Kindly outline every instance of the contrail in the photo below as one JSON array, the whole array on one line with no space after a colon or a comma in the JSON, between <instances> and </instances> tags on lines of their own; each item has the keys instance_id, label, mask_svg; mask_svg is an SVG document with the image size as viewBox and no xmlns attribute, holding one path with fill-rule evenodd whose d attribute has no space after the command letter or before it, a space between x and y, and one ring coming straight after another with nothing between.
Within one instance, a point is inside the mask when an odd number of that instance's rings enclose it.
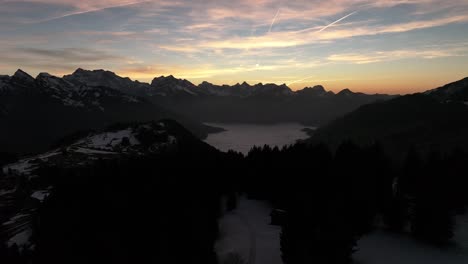
<instances>
[{"instance_id":1,"label":"contrail","mask_svg":"<svg viewBox=\"0 0 468 264\"><path fill-rule=\"evenodd\" d=\"M333 22L325 26L316 32L319 33L334 25L347 18L357 13L359 11L354 11L356 12L353 12Z\"/></svg>"},{"instance_id":2,"label":"contrail","mask_svg":"<svg viewBox=\"0 0 468 264\"><path fill-rule=\"evenodd\" d=\"M270 33L275 22L280 12L280 7L277 11L277 12L272 21L269 29L268 33Z\"/></svg>"},{"instance_id":3,"label":"contrail","mask_svg":"<svg viewBox=\"0 0 468 264\"><path fill-rule=\"evenodd\" d=\"M305 78L293 81L287 84L288 86L292 84L304 81L315 77L315 75L310 75L312 76L305 77Z\"/></svg>"},{"instance_id":4,"label":"contrail","mask_svg":"<svg viewBox=\"0 0 468 264\"><path fill-rule=\"evenodd\" d=\"M47 22L56 20L72 16L78 15L95 12L113 8L123 7L135 5L143 3L152 2L150 1L135 1L137 2L133 2L121 4L99 8L87 10L79 11L66 14L57 17L49 18L37 21L31 22L31 24L34 24Z\"/></svg>"}]
</instances>

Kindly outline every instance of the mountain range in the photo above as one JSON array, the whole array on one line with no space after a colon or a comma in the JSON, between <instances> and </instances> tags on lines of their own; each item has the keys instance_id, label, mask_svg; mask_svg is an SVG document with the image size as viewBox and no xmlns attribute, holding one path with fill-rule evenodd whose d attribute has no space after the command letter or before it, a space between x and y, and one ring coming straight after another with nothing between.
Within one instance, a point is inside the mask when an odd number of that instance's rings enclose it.
<instances>
[{"instance_id":1,"label":"mountain range","mask_svg":"<svg viewBox=\"0 0 468 264\"><path fill-rule=\"evenodd\" d=\"M2 76L0 84L0 123L3 128L0 132L0 149L3 151L25 153L43 151L47 149L60 138L79 131L86 131L92 129L100 129L117 122L132 122L157 120L163 118L169 118L176 119L199 137L204 137L210 132L220 131L219 129L213 128L191 120L179 114L168 111L142 97L138 97L119 90L120 86L109 83L105 86L97 83L88 84L69 81L65 78L59 78L42 72L35 78L19 69L13 76Z\"/></svg>"},{"instance_id":2,"label":"mountain range","mask_svg":"<svg viewBox=\"0 0 468 264\"><path fill-rule=\"evenodd\" d=\"M144 98L153 103L171 111L180 113L192 119L207 122L277 123L282 122L299 122L311 125L319 125L330 121L337 117L349 112L366 103L393 98L394 96L377 94L373 95L358 93L345 89L336 94L330 91L326 91L323 86L307 87L301 90L293 91L287 85L261 84L251 85L245 82L232 85L215 85L205 81L197 86L185 79L178 79L171 75L154 78L150 84L133 81L128 78L123 78L110 71L98 70L90 71L79 69L72 74L62 78L76 85L86 85L111 87L124 93Z\"/></svg>"},{"instance_id":3,"label":"mountain range","mask_svg":"<svg viewBox=\"0 0 468 264\"><path fill-rule=\"evenodd\" d=\"M175 119L197 136L203 138L209 133L218 132L222 130L204 125L205 122L242 122L263 123L296 122L315 125L324 124L365 104L381 100L387 100L395 97L388 95L369 95L353 92L347 89L336 94L326 90L321 86L309 87L295 92L285 85L261 84L251 85L244 83L231 86L225 85L219 86L204 82L197 86L188 81L171 76L154 78L151 84L132 80L128 78L121 77L110 71L77 69L75 72L62 78L43 73L34 78L20 69L12 76L0 76L0 125L5 128L0 131L0 150L10 152L27 153L47 150L55 142L62 137L80 131L92 129L100 129L117 122L142 122L166 118Z\"/></svg>"},{"instance_id":4,"label":"mountain range","mask_svg":"<svg viewBox=\"0 0 468 264\"><path fill-rule=\"evenodd\" d=\"M468 100L468 78L425 92L402 96L383 102L377 102L362 106L358 109L343 116L318 129L309 142L324 142L336 146L347 139L364 145L379 142L396 157L401 160L410 147L421 152L444 151L452 151L456 149L468 150Z\"/></svg>"}]
</instances>

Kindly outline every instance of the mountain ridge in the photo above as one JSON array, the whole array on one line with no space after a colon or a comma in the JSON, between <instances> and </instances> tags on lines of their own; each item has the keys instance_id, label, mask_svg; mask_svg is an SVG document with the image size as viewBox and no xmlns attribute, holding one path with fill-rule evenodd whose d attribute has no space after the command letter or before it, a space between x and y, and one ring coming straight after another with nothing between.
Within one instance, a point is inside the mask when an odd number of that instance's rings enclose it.
<instances>
[{"instance_id":1,"label":"mountain ridge","mask_svg":"<svg viewBox=\"0 0 468 264\"><path fill-rule=\"evenodd\" d=\"M74 83L73 80L68 80L45 73L41 73L35 78L19 69L12 77L5 77L1 78L0 101L0 124L2 128L0 132L0 150L19 153L38 152L46 149L56 141L67 135L78 131L90 129L98 129L117 122L123 122L148 121L165 118L172 118L176 119L198 136L204 138L208 133L221 130L212 128L161 107L144 98L105 86L95 86Z\"/></svg>"},{"instance_id":2,"label":"mountain ridge","mask_svg":"<svg viewBox=\"0 0 468 264\"><path fill-rule=\"evenodd\" d=\"M399 160L403 159L406 152L411 148L426 153L433 151L449 152L458 149L468 150L468 138L464 135L468 134L468 77L425 92L401 96L390 100L364 105L318 129L308 142L325 142L335 147L343 141L350 140L359 144L366 145L379 142Z\"/></svg>"},{"instance_id":3,"label":"mountain ridge","mask_svg":"<svg viewBox=\"0 0 468 264\"><path fill-rule=\"evenodd\" d=\"M264 84L260 82L252 85L246 82L238 83L233 85L223 84L219 85L204 81L197 85L194 84L186 79L178 78L172 75L155 77L150 83L133 80L128 77L122 77L115 73L104 69L88 70L78 68L73 73L65 75L61 77L52 75L45 72L39 73L38 76L44 74L69 81L76 84L85 83L92 86L100 86L117 87L123 90L123 87L130 88L131 85L134 88L147 88L170 84L176 84L187 87L191 87L200 89L192 92L207 92L199 90L209 86L219 88L229 88L233 89L246 88L254 88L252 89L263 87L275 87L281 89L288 89L293 94L300 93L307 89L320 87L328 93L333 94L346 93L365 94L367 93L354 92L346 88L336 93L332 91L326 91L322 85L318 85L311 87L306 87L297 90L293 90L285 84L268 83ZM36 79L21 69L18 69L13 76L1 75L3 77L11 77L15 76L30 77L30 79ZM388 94L380 94L367 94L370 95L390 95ZM219 94L210 94L213 95L221 95Z\"/></svg>"}]
</instances>

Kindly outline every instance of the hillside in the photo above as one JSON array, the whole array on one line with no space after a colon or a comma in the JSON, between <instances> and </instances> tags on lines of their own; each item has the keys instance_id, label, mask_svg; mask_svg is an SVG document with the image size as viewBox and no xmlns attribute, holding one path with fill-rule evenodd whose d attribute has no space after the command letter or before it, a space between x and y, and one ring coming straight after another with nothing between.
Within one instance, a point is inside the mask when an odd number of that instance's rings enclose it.
<instances>
[{"instance_id":1,"label":"hillside","mask_svg":"<svg viewBox=\"0 0 468 264\"><path fill-rule=\"evenodd\" d=\"M465 95L468 90L468 83L466 79L427 92L403 96L384 102L380 102L366 105L344 116L317 130L310 140L312 142L323 141L335 146L345 140L352 140L361 144L369 144L376 141L383 143L392 152L401 154L412 147L422 151L441 150L450 151L456 148L468 149L468 140L466 136L468 132L468 108Z\"/></svg>"}]
</instances>

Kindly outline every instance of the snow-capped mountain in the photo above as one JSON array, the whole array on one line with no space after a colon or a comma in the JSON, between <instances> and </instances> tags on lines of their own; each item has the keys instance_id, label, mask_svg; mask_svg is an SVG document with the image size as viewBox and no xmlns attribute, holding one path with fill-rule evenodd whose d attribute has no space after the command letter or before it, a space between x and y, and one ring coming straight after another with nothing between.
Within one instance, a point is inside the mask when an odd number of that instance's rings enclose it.
<instances>
[{"instance_id":1,"label":"snow-capped mountain","mask_svg":"<svg viewBox=\"0 0 468 264\"><path fill-rule=\"evenodd\" d=\"M183 79L178 79L171 75L166 77L165 76L161 76L153 79L151 85L154 89L154 95L163 96L176 96L183 95L196 96L201 94L201 90L200 92L195 85L187 80Z\"/></svg>"},{"instance_id":2,"label":"snow-capped mountain","mask_svg":"<svg viewBox=\"0 0 468 264\"><path fill-rule=\"evenodd\" d=\"M88 109L95 109L101 111L105 111L105 107L110 98L121 103L140 103L140 99L134 96L123 93L115 89L111 89L106 86L96 85L88 85L81 83L71 82L69 79L56 77L46 73L41 73L35 78L19 69L12 77L4 76L0 77L0 91L7 92L11 92L8 95L17 97L39 95L48 97L65 106L76 107L80 107Z\"/></svg>"},{"instance_id":3,"label":"snow-capped mountain","mask_svg":"<svg viewBox=\"0 0 468 264\"><path fill-rule=\"evenodd\" d=\"M241 84L238 83L232 86L226 85L215 85L208 82L203 82L197 87L201 90L206 94L211 96L234 97L242 97L244 98L252 96L289 96L294 94L292 90L284 84L283 85L269 84L264 84L260 83L252 86L246 82L244 82Z\"/></svg>"},{"instance_id":4,"label":"snow-capped mountain","mask_svg":"<svg viewBox=\"0 0 468 264\"><path fill-rule=\"evenodd\" d=\"M174 118L178 120L199 136L204 137L209 128L197 122L191 121L181 115L172 113L163 109L147 99L123 92L115 86L117 82L107 82L107 80L119 80L112 73L97 71L89 75L103 75L102 83L94 82L89 85L83 81L79 82L72 78L61 78L45 73L41 73L35 78L19 69L12 77L2 76L1 80L0 101L0 150L15 152L34 152L43 150L49 147L57 140L71 133L82 130L102 128L116 122L130 122L149 121L164 118ZM78 75L86 71L78 69ZM105 85L114 85L114 87L104 86ZM114 79L108 77L113 75Z\"/></svg>"},{"instance_id":5,"label":"snow-capped mountain","mask_svg":"<svg viewBox=\"0 0 468 264\"><path fill-rule=\"evenodd\" d=\"M60 78L43 72L35 78L20 69L12 76L0 76L0 124L8 129L0 130L0 148L9 151L19 152L40 151L61 137L79 130L104 127L115 122L140 121L147 121L166 117L176 119L193 132L202 137L209 131L214 131L198 122L259 122L263 123L296 122L319 125L353 110L366 103L393 98L386 95L366 95L345 90L336 95L320 86L293 91L287 85L267 84L260 84L251 85L245 82L240 84L220 86L205 82L197 86L187 80L174 78L174 76L158 77L148 84L121 77L111 71L77 69L74 73Z\"/></svg>"},{"instance_id":6,"label":"snow-capped mountain","mask_svg":"<svg viewBox=\"0 0 468 264\"><path fill-rule=\"evenodd\" d=\"M15 163L7 165L1 168L0 177L1 184L0 191L0 211L4 213L0 217L0 227L1 239L5 239L7 246L15 246L21 251L34 249L34 245L31 240L32 230L31 222L40 204L44 202L53 190L54 186L41 171L45 168L60 167L61 170L77 170L91 167L98 162L109 160L122 160L153 155L169 155L183 147L184 142L201 142L186 131L178 124L171 120L161 120L161 121L109 128L100 132L94 132L44 153L23 158Z\"/></svg>"},{"instance_id":7,"label":"snow-capped mountain","mask_svg":"<svg viewBox=\"0 0 468 264\"><path fill-rule=\"evenodd\" d=\"M130 95L139 96L143 96L151 94L151 88L149 84L145 83L141 83L137 81L133 81L129 78L121 77L110 71L100 70L96 70L90 71L79 68L73 73L69 75L65 75L63 79L77 86L96 87L106 87L111 88Z\"/></svg>"},{"instance_id":8,"label":"snow-capped mountain","mask_svg":"<svg viewBox=\"0 0 468 264\"><path fill-rule=\"evenodd\" d=\"M151 84L134 81L128 78L121 77L112 72L103 70L98 70L88 71L90 70L77 69L74 73L63 77L63 79L77 86L83 85L92 87L99 86L103 86L112 88L128 94L146 97L161 96L167 97L174 96L222 96L245 97L256 95L266 95L285 96L293 94L292 90L285 85L267 84L262 84L250 85L246 82L230 86L226 85L219 86L206 82L202 83L198 86L185 79L178 79L171 75L157 77L152 80Z\"/></svg>"},{"instance_id":9,"label":"snow-capped mountain","mask_svg":"<svg viewBox=\"0 0 468 264\"><path fill-rule=\"evenodd\" d=\"M293 91L285 84L280 85L274 84L265 84L259 83L252 86L246 82L240 83L233 85L216 85L205 81L198 85L196 85L185 79L178 79L172 75L166 76L155 77L150 84L132 80L127 77L121 77L110 71L77 69L73 74L63 76L63 79L77 86L86 86L91 87L102 86L112 88L124 93L147 98L156 97L169 97L173 96L178 97L185 96L189 97L193 96L228 97L240 97L244 98L252 96L275 96L279 97L300 96L308 95L309 96L331 96L335 95L333 92L325 90L323 86L319 85L311 88L307 87L301 90ZM356 95L360 93L352 93L349 89L345 89L338 94L345 95Z\"/></svg>"}]
</instances>

